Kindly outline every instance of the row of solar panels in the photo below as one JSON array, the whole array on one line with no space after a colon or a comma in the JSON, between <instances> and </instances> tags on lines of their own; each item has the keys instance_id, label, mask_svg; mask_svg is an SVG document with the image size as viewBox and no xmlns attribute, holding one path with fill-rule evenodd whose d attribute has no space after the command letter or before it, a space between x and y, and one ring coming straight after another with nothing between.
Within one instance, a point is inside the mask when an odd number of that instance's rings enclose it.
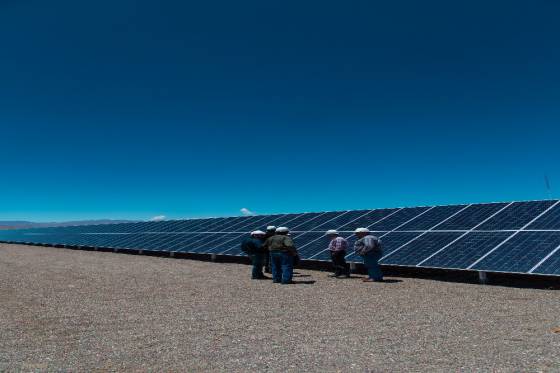
<instances>
[{"instance_id":1,"label":"row of solar panels","mask_svg":"<svg viewBox=\"0 0 560 373\"><path fill-rule=\"evenodd\" d=\"M9 242L96 247L105 248L234 255L242 255L239 244L249 231L271 224L290 226L293 230L293 236L303 259L316 260L330 260L324 230L334 228L345 232L361 226L369 227L383 240L384 256L380 263L387 265L538 274L560 275L560 201L526 202L355 211L207 219L161 222L5 231L0 233L0 240ZM349 254L348 259L352 261L360 260L353 254ZM349 241L353 244L354 236L348 232ZM180 226L189 227L189 231L179 230Z\"/></svg>"},{"instance_id":2,"label":"row of solar panels","mask_svg":"<svg viewBox=\"0 0 560 373\"><path fill-rule=\"evenodd\" d=\"M25 233L128 233L151 232L180 232L184 233L201 232L243 232L264 227L269 224L289 226L294 231L320 231L335 228L341 231L351 231L359 227L367 227L376 231L390 231L398 229L402 231L447 230L465 231L473 229L485 231L506 230L518 230L524 228L527 223L532 222L526 229L531 230L560 230L560 206L556 200L542 201L483 204L407 208L345 211L331 212L219 218L168 221L94 225L28 229ZM535 220L543 211L547 212Z\"/></svg>"}]
</instances>

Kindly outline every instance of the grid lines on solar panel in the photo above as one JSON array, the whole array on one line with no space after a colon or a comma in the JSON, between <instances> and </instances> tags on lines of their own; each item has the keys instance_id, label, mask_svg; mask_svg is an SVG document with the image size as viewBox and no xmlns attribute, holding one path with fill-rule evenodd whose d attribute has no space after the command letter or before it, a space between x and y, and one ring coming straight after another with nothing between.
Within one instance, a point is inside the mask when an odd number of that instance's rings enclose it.
<instances>
[{"instance_id":1,"label":"grid lines on solar panel","mask_svg":"<svg viewBox=\"0 0 560 373\"><path fill-rule=\"evenodd\" d=\"M461 238L427 260L420 263L418 265L424 267L443 268L466 269L473 263L498 245L513 234L512 232L471 232Z\"/></svg>"},{"instance_id":2,"label":"grid lines on solar panel","mask_svg":"<svg viewBox=\"0 0 560 373\"><path fill-rule=\"evenodd\" d=\"M543 259L560 245L560 232L520 232L472 267L472 269L486 271L527 273L529 271Z\"/></svg>"},{"instance_id":3,"label":"grid lines on solar panel","mask_svg":"<svg viewBox=\"0 0 560 373\"><path fill-rule=\"evenodd\" d=\"M324 232L306 232L301 234L294 237L294 242L297 248L298 248L298 252L301 258L307 259L325 249L328 245L327 239Z\"/></svg>"},{"instance_id":4,"label":"grid lines on solar panel","mask_svg":"<svg viewBox=\"0 0 560 373\"><path fill-rule=\"evenodd\" d=\"M380 238L381 243L382 247L383 255L387 255L393 252L403 245L412 240L418 237L422 233L414 232L391 232L386 234L376 233L374 231L373 235ZM362 258L354 253L347 256L347 259L355 261L362 261ZM349 247L353 248L354 244L356 240L356 236L353 236L348 239Z\"/></svg>"},{"instance_id":5,"label":"grid lines on solar panel","mask_svg":"<svg viewBox=\"0 0 560 373\"><path fill-rule=\"evenodd\" d=\"M324 213L302 213L304 214L299 214L299 215L288 222L286 224L289 229L293 231L300 231L299 226L303 225L303 224L315 219Z\"/></svg>"},{"instance_id":6,"label":"grid lines on solar panel","mask_svg":"<svg viewBox=\"0 0 560 373\"><path fill-rule=\"evenodd\" d=\"M532 273L548 275L560 275L560 251L557 247L557 251L555 252L534 270Z\"/></svg>"},{"instance_id":7,"label":"grid lines on solar panel","mask_svg":"<svg viewBox=\"0 0 560 373\"><path fill-rule=\"evenodd\" d=\"M469 230L475 227L508 205L507 203L495 203L491 204L484 204L472 205L463 211L437 226L436 230Z\"/></svg>"},{"instance_id":8,"label":"grid lines on solar panel","mask_svg":"<svg viewBox=\"0 0 560 373\"><path fill-rule=\"evenodd\" d=\"M379 263L386 264L408 266L414 266L416 265L426 258L462 235L458 232L429 232L408 243L390 254L386 254Z\"/></svg>"},{"instance_id":9,"label":"grid lines on solar panel","mask_svg":"<svg viewBox=\"0 0 560 373\"><path fill-rule=\"evenodd\" d=\"M416 208L404 208L400 210L384 219L368 227L370 230L381 231L390 231L395 229L419 217L428 210L431 208L427 207L418 207Z\"/></svg>"},{"instance_id":10,"label":"grid lines on solar panel","mask_svg":"<svg viewBox=\"0 0 560 373\"><path fill-rule=\"evenodd\" d=\"M365 227L369 227L375 223L379 222L381 219L385 218L391 214L399 210L397 209L379 209L375 210L364 210L354 211L351 213L355 213L355 218L342 225L341 225L336 228L340 231L344 231L353 232L358 228Z\"/></svg>"},{"instance_id":11,"label":"grid lines on solar panel","mask_svg":"<svg viewBox=\"0 0 560 373\"><path fill-rule=\"evenodd\" d=\"M326 224L330 224L335 219L345 215L347 212L328 212L320 215L315 218L309 220L300 224L296 227L294 227L294 230L301 231L311 231L319 229Z\"/></svg>"},{"instance_id":12,"label":"grid lines on solar panel","mask_svg":"<svg viewBox=\"0 0 560 373\"><path fill-rule=\"evenodd\" d=\"M408 231L415 230L428 230L436 226L460 211L467 207L464 205L455 205L453 206L441 206L435 207L431 209L424 214L404 225L398 228L398 230Z\"/></svg>"},{"instance_id":13,"label":"grid lines on solar panel","mask_svg":"<svg viewBox=\"0 0 560 373\"><path fill-rule=\"evenodd\" d=\"M278 221L285 219L285 215L269 215L267 216L259 216L259 218L252 221L248 224L244 225L243 229L247 232L241 234L237 232L230 235L224 236L217 236L207 237L206 240L201 240L198 244L199 247L193 247L194 252L221 253L225 253L229 255L228 251L241 244L242 240L249 235L250 232L261 228L266 229L262 224L273 224Z\"/></svg>"},{"instance_id":14,"label":"grid lines on solar panel","mask_svg":"<svg viewBox=\"0 0 560 373\"><path fill-rule=\"evenodd\" d=\"M542 216L530 225L527 229L534 230L560 230L560 205L556 205L556 206Z\"/></svg>"},{"instance_id":15,"label":"grid lines on solar panel","mask_svg":"<svg viewBox=\"0 0 560 373\"><path fill-rule=\"evenodd\" d=\"M530 222L553 205L554 201L535 201L533 202L518 202L514 203L479 227L476 230L515 230L520 229Z\"/></svg>"},{"instance_id":16,"label":"grid lines on solar panel","mask_svg":"<svg viewBox=\"0 0 560 373\"><path fill-rule=\"evenodd\" d=\"M224 241L221 245L209 250L209 253L221 253L229 255L237 255L237 249L241 244L244 239L249 235L249 232L259 229L264 231L266 228L268 226L276 224L281 221L285 221L287 215L275 215L271 216L265 216L266 220L262 220L258 222L258 225L251 226L247 233L241 234L237 236Z\"/></svg>"}]
</instances>

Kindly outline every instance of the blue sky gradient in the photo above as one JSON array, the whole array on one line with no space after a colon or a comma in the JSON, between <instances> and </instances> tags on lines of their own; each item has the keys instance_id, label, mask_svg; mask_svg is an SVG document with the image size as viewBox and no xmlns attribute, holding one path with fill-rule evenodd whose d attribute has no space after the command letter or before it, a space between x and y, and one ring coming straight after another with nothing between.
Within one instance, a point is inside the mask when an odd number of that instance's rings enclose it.
<instances>
[{"instance_id":1,"label":"blue sky gradient","mask_svg":"<svg viewBox=\"0 0 560 373\"><path fill-rule=\"evenodd\" d=\"M4 42L0 54L0 91L1 167L0 220L26 219L40 221L104 218L146 219L161 214L170 218L235 215L244 207L259 213L311 211L536 199L548 198L543 176L548 173L554 198L560 185L558 140L560 136L560 25L557 21L560 5L557 1L472 1L464 4L436 1L257 2L99 1L94 3L26 0L0 3L0 32Z\"/></svg>"}]
</instances>

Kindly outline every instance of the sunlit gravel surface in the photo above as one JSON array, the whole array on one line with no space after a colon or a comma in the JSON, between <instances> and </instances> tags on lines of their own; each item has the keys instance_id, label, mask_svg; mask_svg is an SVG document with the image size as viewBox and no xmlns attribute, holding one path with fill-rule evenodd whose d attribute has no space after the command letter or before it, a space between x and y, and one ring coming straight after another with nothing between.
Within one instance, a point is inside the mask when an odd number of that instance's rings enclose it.
<instances>
[{"instance_id":1,"label":"sunlit gravel surface","mask_svg":"<svg viewBox=\"0 0 560 373\"><path fill-rule=\"evenodd\" d=\"M402 278L383 284L364 284L357 278L346 280L329 279L324 272L300 270L296 281L317 281L313 284L277 285L267 281L250 281L249 266L120 254L10 245L0 245L0 371L189 371L198 372L303 371L361 372L408 371L439 372L462 371L560 371L560 335L552 331L560 325L560 291L525 289Z\"/></svg>"}]
</instances>

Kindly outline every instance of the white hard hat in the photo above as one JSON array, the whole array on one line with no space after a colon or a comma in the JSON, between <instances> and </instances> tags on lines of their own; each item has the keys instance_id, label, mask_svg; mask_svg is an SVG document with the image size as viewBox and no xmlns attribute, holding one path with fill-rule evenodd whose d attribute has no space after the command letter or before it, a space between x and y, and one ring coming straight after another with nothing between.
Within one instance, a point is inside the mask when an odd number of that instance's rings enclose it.
<instances>
[{"instance_id":1,"label":"white hard hat","mask_svg":"<svg viewBox=\"0 0 560 373\"><path fill-rule=\"evenodd\" d=\"M326 235L337 235L340 233L336 230L328 230L326 233Z\"/></svg>"},{"instance_id":2,"label":"white hard hat","mask_svg":"<svg viewBox=\"0 0 560 373\"><path fill-rule=\"evenodd\" d=\"M290 233L289 228L285 227L278 227L276 230L277 233Z\"/></svg>"},{"instance_id":3,"label":"white hard hat","mask_svg":"<svg viewBox=\"0 0 560 373\"><path fill-rule=\"evenodd\" d=\"M272 225L267 227L267 231L276 231L277 228L275 228L277 227Z\"/></svg>"},{"instance_id":4,"label":"white hard hat","mask_svg":"<svg viewBox=\"0 0 560 373\"><path fill-rule=\"evenodd\" d=\"M251 235L254 236L261 235L265 235L266 233L262 231L258 230L251 232Z\"/></svg>"},{"instance_id":5,"label":"white hard hat","mask_svg":"<svg viewBox=\"0 0 560 373\"><path fill-rule=\"evenodd\" d=\"M370 233L370 230L366 228L357 228L355 231L355 233Z\"/></svg>"}]
</instances>

